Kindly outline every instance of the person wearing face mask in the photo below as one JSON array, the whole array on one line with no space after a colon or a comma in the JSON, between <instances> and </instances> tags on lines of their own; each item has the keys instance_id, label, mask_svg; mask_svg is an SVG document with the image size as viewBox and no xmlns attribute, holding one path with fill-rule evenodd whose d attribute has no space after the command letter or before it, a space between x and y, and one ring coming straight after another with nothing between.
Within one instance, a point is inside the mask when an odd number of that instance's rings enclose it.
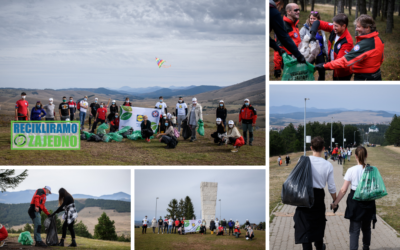
<instances>
[{"instance_id":1,"label":"person wearing face mask","mask_svg":"<svg viewBox=\"0 0 400 250\"><path fill-rule=\"evenodd\" d=\"M147 229L147 225L149 221L148 220L146 215L145 217L142 221L142 234L146 234L147 232L146 233Z\"/></svg>"},{"instance_id":2,"label":"person wearing face mask","mask_svg":"<svg viewBox=\"0 0 400 250\"><path fill-rule=\"evenodd\" d=\"M37 101L36 106L32 108L30 120L32 121L35 120L41 120L43 116L46 116L46 112L45 111L42 107L42 105L40 101Z\"/></svg>"},{"instance_id":3,"label":"person wearing face mask","mask_svg":"<svg viewBox=\"0 0 400 250\"><path fill-rule=\"evenodd\" d=\"M91 129L90 133L94 133L94 132L96 128L98 123L102 123L100 124L106 123L107 111L107 106L109 105L109 101L105 106L103 102L100 103L100 107L97 111L96 118L95 116L95 121L93 125L92 130Z\"/></svg>"},{"instance_id":4,"label":"person wearing face mask","mask_svg":"<svg viewBox=\"0 0 400 250\"><path fill-rule=\"evenodd\" d=\"M222 140L223 137L226 137L226 130L221 118L217 118L216 121L216 123L217 131L211 134L211 137L214 138L214 143L218 143L219 146L223 145L225 143Z\"/></svg>"},{"instance_id":5,"label":"person wearing face mask","mask_svg":"<svg viewBox=\"0 0 400 250\"><path fill-rule=\"evenodd\" d=\"M118 113L118 105L117 107L116 102L117 101L113 100L112 99L111 106L109 106L109 110L110 112L107 119L110 121L112 121L113 120L116 113Z\"/></svg>"},{"instance_id":6,"label":"person wearing face mask","mask_svg":"<svg viewBox=\"0 0 400 250\"><path fill-rule=\"evenodd\" d=\"M69 104L70 114L70 121L73 121L74 120L74 116L77 108L77 104L73 101L73 97L70 97L69 99L68 106Z\"/></svg>"},{"instance_id":7,"label":"person wearing face mask","mask_svg":"<svg viewBox=\"0 0 400 250\"><path fill-rule=\"evenodd\" d=\"M84 128L84 124L86 116L87 111L89 107L88 101L88 97L86 96L84 96L84 99L79 102L79 108L80 114L79 113L81 128L82 131ZM90 122L90 117L89 119L89 124ZM90 127L90 124L89 125Z\"/></svg>"},{"instance_id":8,"label":"person wearing face mask","mask_svg":"<svg viewBox=\"0 0 400 250\"><path fill-rule=\"evenodd\" d=\"M244 140L239 131L232 120L231 119L228 123L228 128L226 137L222 138L226 145L229 143L233 145L234 147L234 149L230 151L235 153L238 152L238 148L240 148L240 146L244 145Z\"/></svg>"},{"instance_id":9,"label":"person wearing face mask","mask_svg":"<svg viewBox=\"0 0 400 250\"><path fill-rule=\"evenodd\" d=\"M168 145L164 148L168 149L175 148L178 142L176 136L175 138L174 129L169 119L165 120L165 124L164 124L166 129L165 133L159 133L156 138L160 138L159 141L166 144Z\"/></svg>"},{"instance_id":10,"label":"person wearing face mask","mask_svg":"<svg viewBox=\"0 0 400 250\"><path fill-rule=\"evenodd\" d=\"M125 102L124 101L123 106L132 106L132 105L128 97L126 97Z\"/></svg>"},{"instance_id":11,"label":"person wearing face mask","mask_svg":"<svg viewBox=\"0 0 400 250\"><path fill-rule=\"evenodd\" d=\"M181 128L181 124L183 120L184 120L186 116L188 111L187 106L182 97L180 96L177 104L176 105L177 122L178 128L178 132L180 133Z\"/></svg>"},{"instance_id":12,"label":"person wearing face mask","mask_svg":"<svg viewBox=\"0 0 400 250\"><path fill-rule=\"evenodd\" d=\"M141 124L141 134L143 139L144 137L146 142L150 142L150 137L154 134L152 129L151 127L151 123L152 122L148 121L148 117L149 116L145 115L143 116L143 120Z\"/></svg>"},{"instance_id":13,"label":"person wearing face mask","mask_svg":"<svg viewBox=\"0 0 400 250\"><path fill-rule=\"evenodd\" d=\"M225 128L226 126L226 121L227 113L227 109L225 107L224 102L225 101L221 100L219 101L219 105L217 109L216 110L216 118L220 118L221 119L224 126Z\"/></svg>"},{"instance_id":14,"label":"person wearing face mask","mask_svg":"<svg viewBox=\"0 0 400 250\"><path fill-rule=\"evenodd\" d=\"M94 118L96 117L97 111L100 107L100 104L98 102L98 98L95 98L94 102L90 104L90 108L89 123L89 130L91 130L92 118L94 122L95 119Z\"/></svg>"},{"instance_id":15,"label":"person wearing face mask","mask_svg":"<svg viewBox=\"0 0 400 250\"><path fill-rule=\"evenodd\" d=\"M28 108L29 104L27 100L26 102L26 94L27 93L23 92L21 94L21 99L16 102L15 111L15 120L29 120L29 112Z\"/></svg>"},{"instance_id":16,"label":"person wearing face mask","mask_svg":"<svg viewBox=\"0 0 400 250\"><path fill-rule=\"evenodd\" d=\"M198 103L197 102L197 98L193 98L192 100L192 104L189 106L188 111L187 117L189 126L192 132L190 143L196 140L196 130L197 124L199 120L203 120L202 110L202 106Z\"/></svg>"},{"instance_id":17,"label":"person wearing face mask","mask_svg":"<svg viewBox=\"0 0 400 250\"><path fill-rule=\"evenodd\" d=\"M166 114L165 114L161 115L161 116L159 120L158 133L158 134L160 133L164 133L166 129L165 122L167 119L167 118Z\"/></svg>"},{"instance_id":18,"label":"person wearing face mask","mask_svg":"<svg viewBox=\"0 0 400 250\"><path fill-rule=\"evenodd\" d=\"M245 146L247 143L247 131L249 131L249 137L250 137L249 141L249 145L252 146L253 138L253 127L255 126L257 117L256 109L250 104L250 100L248 99L244 99L244 104L241 109L239 115L239 125L242 125L244 142Z\"/></svg>"},{"instance_id":19,"label":"person wearing face mask","mask_svg":"<svg viewBox=\"0 0 400 250\"><path fill-rule=\"evenodd\" d=\"M111 120L110 125L110 132L114 132L118 131L119 127L120 120L119 115L120 114L116 113L112 116L115 117Z\"/></svg>"},{"instance_id":20,"label":"person wearing face mask","mask_svg":"<svg viewBox=\"0 0 400 250\"><path fill-rule=\"evenodd\" d=\"M49 102L47 105L43 106L43 108L46 112L46 115L45 120L48 121L54 121L55 117L55 105L53 103L53 98L51 98L50 97Z\"/></svg>"},{"instance_id":21,"label":"person wearing face mask","mask_svg":"<svg viewBox=\"0 0 400 250\"><path fill-rule=\"evenodd\" d=\"M161 95L159 98L159 102L156 103L155 107L156 109L160 109L161 111L161 115L167 114L167 105L164 101L163 103L163 98Z\"/></svg>"},{"instance_id":22,"label":"person wearing face mask","mask_svg":"<svg viewBox=\"0 0 400 250\"><path fill-rule=\"evenodd\" d=\"M29 210L28 208L28 213L33 222L34 226L34 239L36 243L35 246L44 247L48 246L42 241L40 233L41 231L41 211L42 211L48 216L50 216L50 214L46 208L45 206L46 200L48 195L51 194L51 189L48 185L43 188L37 189L33 196L32 201L31 199Z\"/></svg>"},{"instance_id":23,"label":"person wearing face mask","mask_svg":"<svg viewBox=\"0 0 400 250\"><path fill-rule=\"evenodd\" d=\"M176 127L176 115L174 111L171 116L171 121L174 128Z\"/></svg>"},{"instance_id":24,"label":"person wearing face mask","mask_svg":"<svg viewBox=\"0 0 400 250\"><path fill-rule=\"evenodd\" d=\"M70 112L69 105L68 105L66 97L64 95L62 103L59 104L59 110L60 120L62 121L66 121L67 117L69 120L70 116Z\"/></svg>"}]
</instances>

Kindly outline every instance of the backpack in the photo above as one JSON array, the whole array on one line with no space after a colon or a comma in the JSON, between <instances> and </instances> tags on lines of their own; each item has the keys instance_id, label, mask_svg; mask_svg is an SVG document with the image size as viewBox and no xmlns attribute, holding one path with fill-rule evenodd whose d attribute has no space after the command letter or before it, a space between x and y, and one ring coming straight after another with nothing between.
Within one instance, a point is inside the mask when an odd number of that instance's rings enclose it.
<instances>
[{"instance_id":1,"label":"backpack","mask_svg":"<svg viewBox=\"0 0 400 250\"><path fill-rule=\"evenodd\" d=\"M180 135L176 128L174 128L174 134L177 139L178 137L179 139Z\"/></svg>"},{"instance_id":2,"label":"backpack","mask_svg":"<svg viewBox=\"0 0 400 250\"><path fill-rule=\"evenodd\" d=\"M78 102L77 105L77 110L80 111L80 102Z\"/></svg>"}]
</instances>

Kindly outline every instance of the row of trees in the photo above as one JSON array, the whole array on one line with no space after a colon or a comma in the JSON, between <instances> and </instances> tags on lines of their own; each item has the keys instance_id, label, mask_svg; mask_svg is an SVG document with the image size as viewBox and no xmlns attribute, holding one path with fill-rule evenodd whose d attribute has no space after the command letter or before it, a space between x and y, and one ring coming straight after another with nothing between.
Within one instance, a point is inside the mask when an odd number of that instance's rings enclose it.
<instances>
[{"instance_id":1,"label":"row of trees","mask_svg":"<svg viewBox=\"0 0 400 250\"><path fill-rule=\"evenodd\" d=\"M177 199L172 199L168 205L167 211L168 213L166 216L174 218L175 216L178 218L184 217L187 219L192 219L192 218L196 219L195 213L194 211L194 207L191 200L189 196L186 196L184 200L180 198L179 205Z\"/></svg>"},{"instance_id":2,"label":"row of trees","mask_svg":"<svg viewBox=\"0 0 400 250\"><path fill-rule=\"evenodd\" d=\"M270 131L270 156L286 154L293 152L298 152L304 150L304 126L300 124L296 130L291 122L289 125L279 132L275 131ZM362 140L361 134L355 125L347 125L343 126L342 122L337 123L333 122L332 125L332 137L335 138L335 143L338 143L341 147L343 144L343 128L344 130L344 137L346 140L345 147L348 144L353 144L354 139L357 146ZM327 150L330 145L331 135L331 123L310 122L306 124L306 134L312 137L320 136L324 138L325 142L325 147ZM306 144L306 149L310 151L310 144Z\"/></svg>"},{"instance_id":3,"label":"row of trees","mask_svg":"<svg viewBox=\"0 0 400 250\"><path fill-rule=\"evenodd\" d=\"M396 146L400 146L400 117L399 117L396 115L395 114L388 128L385 133L385 138L388 143L389 144L393 144Z\"/></svg>"},{"instance_id":4,"label":"row of trees","mask_svg":"<svg viewBox=\"0 0 400 250\"><path fill-rule=\"evenodd\" d=\"M110 220L110 219L104 211L103 213L98 219L98 223L95 227L94 236L89 232L87 226L81 221L75 224L74 228L76 236L88 238L115 241L120 241L129 242L131 241L130 237L126 237L123 233L121 236L117 236L115 229L115 222ZM27 231L33 233L34 229L32 224L26 223L23 229L21 228L17 230L11 228L7 230L10 233L21 233ZM56 217L56 227L59 234L62 232L62 223L59 217ZM41 221L44 226L44 221L47 216L42 211L41 216ZM45 227L43 226L41 228L41 233L45 235ZM67 229L67 234L71 234L70 233ZM51 209L49 212L52 213Z\"/></svg>"}]
</instances>

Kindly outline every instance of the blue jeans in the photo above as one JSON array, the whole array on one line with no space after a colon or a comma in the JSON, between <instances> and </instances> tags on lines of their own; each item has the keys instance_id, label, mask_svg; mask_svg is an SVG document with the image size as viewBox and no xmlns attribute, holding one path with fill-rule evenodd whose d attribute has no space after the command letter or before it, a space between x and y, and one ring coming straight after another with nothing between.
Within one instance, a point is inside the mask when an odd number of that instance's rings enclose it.
<instances>
[{"instance_id":1,"label":"blue jeans","mask_svg":"<svg viewBox=\"0 0 400 250\"><path fill-rule=\"evenodd\" d=\"M172 235L172 225L169 225L168 228L167 232L168 234L171 233Z\"/></svg>"},{"instance_id":2,"label":"blue jeans","mask_svg":"<svg viewBox=\"0 0 400 250\"><path fill-rule=\"evenodd\" d=\"M225 233L227 232L226 227L227 226L223 226L223 231L224 229Z\"/></svg>"},{"instance_id":3,"label":"blue jeans","mask_svg":"<svg viewBox=\"0 0 400 250\"><path fill-rule=\"evenodd\" d=\"M85 127L84 126L84 123L86 115L86 112L80 112L80 115L79 113L81 128Z\"/></svg>"},{"instance_id":4,"label":"blue jeans","mask_svg":"<svg viewBox=\"0 0 400 250\"><path fill-rule=\"evenodd\" d=\"M35 218L32 220L34 225L34 239L37 243L38 242L42 241L40 231L41 233L41 216L39 212L35 212Z\"/></svg>"}]
</instances>

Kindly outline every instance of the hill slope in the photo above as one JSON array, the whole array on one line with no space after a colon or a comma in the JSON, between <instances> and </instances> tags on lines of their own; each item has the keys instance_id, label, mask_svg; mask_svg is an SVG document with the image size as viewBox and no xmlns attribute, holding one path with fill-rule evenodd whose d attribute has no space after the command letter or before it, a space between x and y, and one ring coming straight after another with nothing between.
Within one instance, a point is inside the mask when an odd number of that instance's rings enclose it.
<instances>
[{"instance_id":1,"label":"hill slope","mask_svg":"<svg viewBox=\"0 0 400 250\"><path fill-rule=\"evenodd\" d=\"M184 96L201 94L202 93L220 89L222 88L218 86L212 86L202 85L200 86L196 86L191 88L185 89L178 89L164 88L154 91L155 92L145 93L141 94L142 97L149 98L158 98L159 96L163 96L163 98L167 98L175 96Z\"/></svg>"},{"instance_id":2,"label":"hill slope","mask_svg":"<svg viewBox=\"0 0 400 250\"><path fill-rule=\"evenodd\" d=\"M196 95L197 99L200 100L217 102L222 99L227 104L243 104L243 100L249 98L252 104L265 105L265 92L266 88L265 75L259 77L240 83L217 90L212 91Z\"/></svg>"}]
</instances>

